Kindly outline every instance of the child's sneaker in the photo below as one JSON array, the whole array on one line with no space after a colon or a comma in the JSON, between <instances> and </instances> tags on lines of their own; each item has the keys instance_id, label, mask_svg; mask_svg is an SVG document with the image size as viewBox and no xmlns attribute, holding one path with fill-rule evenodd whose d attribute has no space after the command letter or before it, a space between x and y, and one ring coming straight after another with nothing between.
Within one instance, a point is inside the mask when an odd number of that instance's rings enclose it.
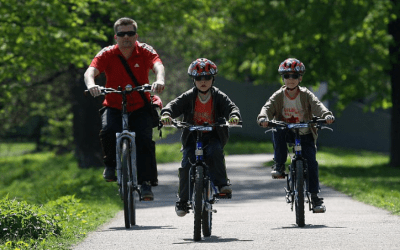
<instances>
[{"instance_id":1,"label":"child's sneaker","mask_svg":"<svg viewBox=\"0 0 400 250\"><path fill-rule=\"evenodd\" d=\"M226 194L229 195L227 194L232 194L232 190L230 186L221 186L220 189L220 193Z\"/></svg>"},{"instance_id":2,"label":"child's sneaker","mask_svg":"<svg viewBox=\"0 0 400 250\"><path fill-rule=\"evenodd\" d=\"M275 179L284 179L285 177L285 165L283 164L279 164L275 163L273 166L273 170L271 172L272 178Z\"/></svg>"},{"instance_id":3,"label":"child's sneaker","mask_svg":"<svg viewBox=\"0 0 400 250\"><path fill-rule=\"evenodd\" d=\"M179 217L183 217L189 212L187 204L187 201L182 201L180 200L176 202L176 206L175 209L176 213Z\"/></svg>"},{"instance_id":4,"label":"child's sneaker","mask_svg":"<svg viewBox=\"0 0 400 250\"><path fill-rule=\"evenodd\" d=\"M318 194L312 194L311 197L312 206L314 214L315 213L324 213L326 211L326 207L323 204L323 198L320 198L316 195Z\"/></svg>"},{"instance_id":5,"label":"child's sneaker","mask_svg":"<svg viewBox=\"0 0 400 250\"><path fill-rule=\"evenodd\" d=\"M146 182L143 182L140 189L142 198L142 200L147 201L152 201L154 200L154 196L151 189L151 184L152 183L144 181Z\"/></svg>"}]
</instances>

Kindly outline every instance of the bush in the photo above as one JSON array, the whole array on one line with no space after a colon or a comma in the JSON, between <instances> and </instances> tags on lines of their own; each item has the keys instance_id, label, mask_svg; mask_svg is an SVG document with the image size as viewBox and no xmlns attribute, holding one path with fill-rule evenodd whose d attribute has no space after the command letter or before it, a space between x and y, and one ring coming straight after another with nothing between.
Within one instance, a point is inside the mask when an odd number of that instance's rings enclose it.
<instances>
[{"instance_id":1,"label":"bush","mask_svg":"<svg viewBox=\"0 0 400 250\"><path fill-rule=\"evenodd\" d=\"M56 219L52 215L48 215L39 207L34 205L30 205L24 201L9 200L8 196L0 200L0 225L2 229L0 232L0 242L14 241L22 239L43 239L50 236L56 235L60 235L61 231L61 227Z\"/></svg>"}]
</instances>

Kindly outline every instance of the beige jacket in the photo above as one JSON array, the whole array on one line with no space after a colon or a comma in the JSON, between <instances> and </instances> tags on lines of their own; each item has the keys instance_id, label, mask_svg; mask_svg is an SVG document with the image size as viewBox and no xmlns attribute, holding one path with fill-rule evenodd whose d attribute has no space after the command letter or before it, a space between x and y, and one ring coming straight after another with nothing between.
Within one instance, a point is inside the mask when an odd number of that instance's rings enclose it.
<instances>
[{"instance_id":1,"label":"beige jacket","mask_svg":"<svg viewBox=\"0 0 400 250\"><path fill-rule=\"evenodd\" d=\"M299 87L300 91L300 101L303 108L305 112L304 117L307 121L313 119L313 115L319 117L324 118L329 115L333 115L313 93L305 87ZM283 121L282 111L283 107L284 93L286 86L282 86L281 88L272 95L261 109L260 113L257 118L258 125L260 125L259 119L263 118L267 118L268 121L271 120ZM316 128L312 127L311 130L314 138L315 144L318 136Z\"/></svg>"}]
</instances>

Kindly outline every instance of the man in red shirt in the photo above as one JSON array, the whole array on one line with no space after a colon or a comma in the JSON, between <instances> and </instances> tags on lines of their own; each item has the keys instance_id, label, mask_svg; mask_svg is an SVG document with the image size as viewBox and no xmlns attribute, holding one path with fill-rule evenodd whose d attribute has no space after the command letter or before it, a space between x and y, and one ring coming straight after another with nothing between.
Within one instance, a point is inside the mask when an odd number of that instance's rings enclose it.
<instances>
[{"instance_id":1,"label":"man in red shirt","mask_svg":"<svg viewBox=\"0 0 400 250\"><path fill-rule=\"evenodd\" d=\"M127 84L134 85L129 75L120 60L119 56L123 56L127 62L137 81L141 85L149 83L148 77L150 69L156 74L156 80L152 85L152 92L161 93L164 89L164 67L160 58L156 51L150 46L144 43L138 42L137 24L134 20L124 17L116 21L114 25L115 39L117 44L109 46L104 48L97 54L84 74L85 83L92 96L97 97L100 93L99 87L95 82L95 77L104 72L106 76L106 87L117 89L119 85L124 89ZM138 176L138 180L141 185L142 198L146 200L153 200L153 194L150 187L157 185L157 169L154 156L155 152L154 146L152 140L152 116L143 99L138 92L133 92L127 98L128 102L129 122L131 128L136 134ZM115 181L116 151L115 147L116 141L115 133L122 131L121 110L122 97L117 94L107 94L103 103L104 109L102 109L102 128L100 135L104 156L105 169L103 175L106 181ZM145 93L146 98L150 101L150 93Z\"/></svg>"}]
</instances>

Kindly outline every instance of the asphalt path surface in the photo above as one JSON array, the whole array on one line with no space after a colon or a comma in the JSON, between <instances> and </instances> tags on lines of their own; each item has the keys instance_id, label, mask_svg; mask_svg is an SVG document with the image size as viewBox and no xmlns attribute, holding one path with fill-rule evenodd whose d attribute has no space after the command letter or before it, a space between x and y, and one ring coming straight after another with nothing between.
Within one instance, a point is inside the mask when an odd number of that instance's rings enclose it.
<instances>
[{"instance_id":1,"label":"asphalt path surface","mask_svg":"<svg viewBox=\"0 0 400 250\"><path fill-rule=\"evenodd\" d=\"M349 197L330 188L323 186L320 195L324 199L327 210L325 214L314 214L307 209L305 216L306 227L300 228L295 224L295 213L291 211L290 205L285 202L284 192L285 180L273 180L270 176L271 169L262 167L263 162L272 161L272 155L239 155L226 157L227 169L233 190L233 198L229 200L221 200L212 207L218 211L213 216L211 237L204 237L198 242L193 242L193 213L189 213L184 217L177 217L174 209L178 184L177 170L181 163L159 164L159 186L152 189L156 199L151 202L140 202L137 211L137 225L127 230L124 226L123 210L121 211L109 222L100 227L97 231L90 233L84 241L72 248L76 250L98 250L105 249L110 250L139 249L148 250L155 249L159 250L172 249L227 249L231 250L256 249L400 249L400 217L392 215L388 212L354 200Z\"/></svg>"}]
</instances>

